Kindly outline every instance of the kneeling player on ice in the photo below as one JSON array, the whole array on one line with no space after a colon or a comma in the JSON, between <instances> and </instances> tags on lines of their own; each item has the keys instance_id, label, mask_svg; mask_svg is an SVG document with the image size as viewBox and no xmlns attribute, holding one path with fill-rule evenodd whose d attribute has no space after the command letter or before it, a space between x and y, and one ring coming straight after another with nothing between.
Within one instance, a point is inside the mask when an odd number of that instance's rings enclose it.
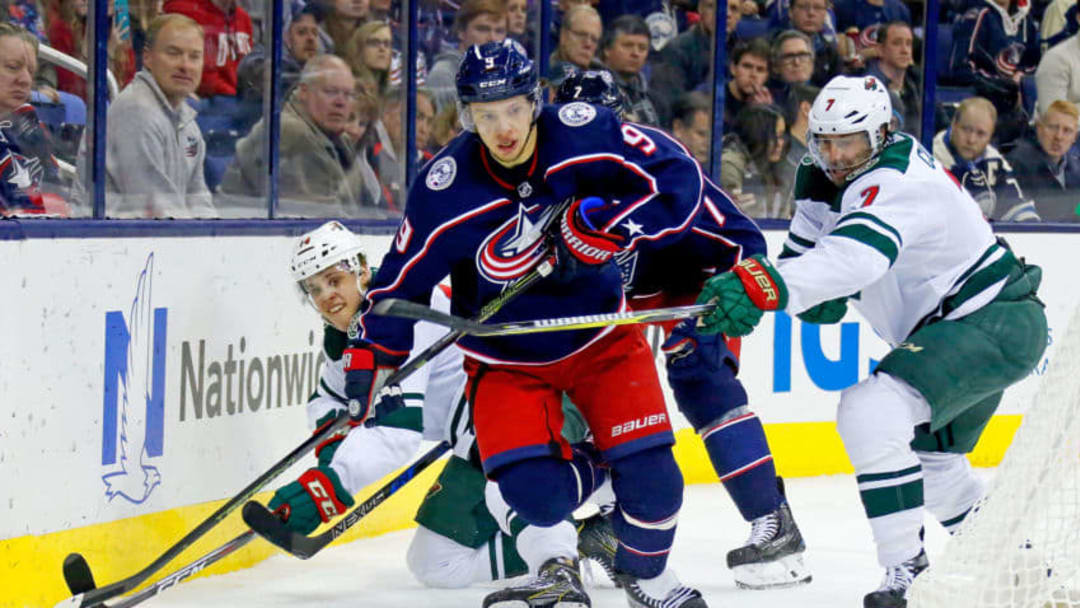
<instances>
[{"instance_id":1,"label":"kneeling player on ice","mask_svg":"<svg viewBox=\"0 0 1080 608\"><path fill-rule=\"evenodd\" d=\"M529 563L534 568L576 544L576 534L570 522L554 528L526 527L504 503L495 484L487 482L476 461L471 419L463 392L465 381L461 351L451 346L399 386L386 389L378 407L386 413L378 425L358 425L330 439L316 449L319 464L277 491L269 506L286 514L288 527L306 535L353 504L353 494L410 461L421 441L421 415L426 439L450 441L454 454L419 508L416 518L420 525L408 550L407 565L419 581L434 587L457 587L525 574ZM289 268L295 282L326 322L323 345L326 359L317 392L306 405L310 424L317 428L329 423L346 406L343 352L347 341L346 329L363 302L371 276L358 236L334 220L298 238ZM440 327L422 322L416 329L415 352L422 351L446 331ZM585 427L570 407L565 431L570 440L580 440ZM431 292L431 306L448 312L450 300L441 286ZM330 499L329 508L317 508L316 495Z\"/></svg>"},{"instance_id":2,"label":"kneeling player on ice","mask_svg":"<svg viewBox=\"0 0 1080 608\"><path fill-rule=\"evenodd\" d=\"M963 455L972 450L1007 387L1025 377L1040 358L1047 342L1047 326L1042 304L1036 296L1042 270L1016 257L1003 241L996 239L977 204L912 136L888 131L892 111L887 89L874 77L838 77L830 81L815 100L809 115L810 155L798 168L795 188L796 212L777 268L760 255L746 259L729 272L708 280L698 302L716 303L716 311L703 319L701 331L740 335L750 332L766 310L784 310L812 323L836 323L844 316L849 300L893 348L868 378L842 392L836 424L855 469L860 494L886 574L879 588L865 596L864 607L904 607L912 580L929 564L922 545L923 508L952 531L984 491Z\"/></svg>"},{"instance_id":3,"label":"kneeling player on ice","mask_svg":"<svg viewBox=\"0 0 1080 608\"><path fill-rule=\"evenodd\" d=\"M806 547L779 484L761 422L749 408L747 393L736 376L739 362L720 334L701 335L690 320L675 326L674 322L664 324L668 339L663 345L667 362L667 376L679 408L701 436L716 472L744 518L753 525L747 545L728 552L727 562L739 587L762 589L810 582L811 576L801 557ZM643 245L634 253L616 256L631 307L640 310L693 303L705 279L728 269L743 257L766 253L765 239L757 225L740 210L720 188L707 179L704 202L691 230L674 246L658 249ZM622 118L627 103L620 90L607 72L587 71L573 73L559 86L554 103L580 101L606 106ZM664 138L655 129L635 124L633 128L656 141ZM644 152L629 145L623 154L636 162Z\"/></svg>"},{"instance_id":4,"label":"kneeling player on ice","mask_svg":"<svg viewBox=\"0 0 1080 608\"><path fill-rule=\"evenodd\" d=\"M367 296L373 305L387 297L423 302L440 278L451 275L453 314L472 318L519 279L550 259L553 246L559 259L553 272L498 309L491 322L522 320L549 314L585 315L615 312L626 307L620 275L611 257L646 242L674 243L698 212L703 183L697 163L664 140L655 142L622 125L610 111L583 103L542 108L536 69L518 44L510 40L467 49L455 80L465 129L422 169L410 193L402 223ZM612 524L619 540L613 564L631 607L700 608L706 605L699 592L681 584L667 565L682 499L683 481L671 449L674 439L651 353L639 328L616 327L504 337L464 336L458 344L466 355L467 388L483 469L522 519L538 527L560 526L609 474L595 453L575 448L560 436L562 394L567 393L587 421L603 459L610 465L617 505ZM361 338L350 343L353 364L347 371L346 396L357 401L357 419L370 413L376 374L401 364L412 345L413 321L375 315L367 307L360 318ZM488 597L483 605L578 608L592 603L581 584L576 547L543 565L529 584L505 589ZM648 162L631 162L622 155L627 144L649 148ZM543 232L550 219L556 230Z\"/></svg>"}]
</instances>

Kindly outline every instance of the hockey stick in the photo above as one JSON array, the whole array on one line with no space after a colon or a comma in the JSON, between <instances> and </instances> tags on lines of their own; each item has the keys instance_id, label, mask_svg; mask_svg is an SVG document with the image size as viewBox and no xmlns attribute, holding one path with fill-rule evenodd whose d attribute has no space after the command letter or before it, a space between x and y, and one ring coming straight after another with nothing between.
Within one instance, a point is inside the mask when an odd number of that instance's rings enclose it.
<instances>
[{"instance_id":1,"label":"hockey stick","mask_svg":"<svg viewBox=\"0 0 1080 608\"><path fill-rule=\"evenodd\" d=\"M465 334L479 336L504 336L544 332L576 330L615 325L640 324L705 316L714 310L715 304L705 304L622 312L486 324L447 314L407 300L389 299L379 302L372 310L377 314L422 320L450 327Z\"/></svg>"},{"instance_id":2,"label":"hockey stick","mask_svg":"<svg viewBox=\"0 0 1080 608\"><path fill-rule=\"evenodd\" d=\"M63 564L63 576L73 596L57 602L56 608L86 608L100 605L109 599L129 592L159 570L221 521L239 505L248 501L265 485L289 468L326 439L345 426L348 419L347 411L343 410L334 421L317 434L311 436L260 476L147 566L133 575L100 588L96 587L89 567L84 557L78 553L69 554ZM552 272L555 263L550 257L542 262L528 274L510 285L499 295L482 308L476 321L484 321L512 299ZM464 332L452 331L442 337L387 378L385 384L398 383L424 365L463 336ZM537 236L546 232L571 202L568 198L558 205L542 224L534 225L533 229Z\"/></svg>"},{"instance_id":3,"label":"hockey stick","mask_svg":"<svg viewBox=\"0 0 1080 608\"><path fill-rule=\"evenodd\" d=\"M345 532L362 518L396 492L443 455L451 447L444 441L438 444L412 463L403 471L376 491L373 495L350 511L331 528L320 534L310 537L290 530L281 519L261 504L253 501L246 504L242 511L243 520L258 534L287 552L301 559L309 559Z\"/></svg>"}]
</instances>

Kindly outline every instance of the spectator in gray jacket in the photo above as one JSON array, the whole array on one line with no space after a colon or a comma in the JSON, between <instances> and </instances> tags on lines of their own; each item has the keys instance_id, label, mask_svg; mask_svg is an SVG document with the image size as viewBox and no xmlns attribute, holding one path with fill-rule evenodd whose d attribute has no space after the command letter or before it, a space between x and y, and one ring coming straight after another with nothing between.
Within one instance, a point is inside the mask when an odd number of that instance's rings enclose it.
<instances>
[{"instance_id":1,"label":"spectator in gray jacket","mask_svg":"<svg viewBox=\"0 0 1080 608\"><path fill-rule=\"evenodd\" d=\"M196 90L201 80L204 43L202 27L189 17L179 14L165 14L154 19L147 30L144 67L112 103L108 111L108 127L106 150L106 170L107 214L114 217L215 217L217 213L204 178L203 166L206 151L201 132L195 121L195 112L184 100ZM86 174L85 144L79 157L80 176Z\"/></svg>"},{"instance_id":2,"label":"spectator in gray jacket","mask_svg":"<svg viewBox=\"0 0 1080 608\"><path fill-rule=\"evenodd\" d=\"M435 57L427 78L426 84L435 94L437 110L456 103L456 74L465 50L472 45L481 45L488 42L500 42L505 39L507 19L505 2L498 0L465 0L455 15L453 30L459 40L458 46L440 53Z\"/></svg>"},{"instance_id":3,"label":"spectator in gray jacket","mask_svg":"<svg viewBox=\"0 0 1080 608\"><path fill-rule=\"evenodd\" d=\"M356 98L354 77L347 64L338 56L323 54L309 60L302 71L300 80L282 111L279 156L279 193L282 200L282 214L321 217L355 217L367 214L359 208L375 206L378 202L370 199L360 164L355 162L356 154L352 139L345 135ZM219 189L222 194L260 197L265 195L266 160L264 153L265 120L260 120L248 135L237 142L235 161L227 170Z\"/></svg>"}]
</instances>

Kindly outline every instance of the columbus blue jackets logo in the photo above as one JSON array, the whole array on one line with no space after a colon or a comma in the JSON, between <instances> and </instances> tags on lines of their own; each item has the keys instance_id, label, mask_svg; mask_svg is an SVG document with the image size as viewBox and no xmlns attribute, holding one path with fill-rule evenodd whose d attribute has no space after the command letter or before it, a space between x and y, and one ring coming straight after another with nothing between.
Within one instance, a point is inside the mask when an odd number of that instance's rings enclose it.
<instances>
[{"instance_id":1,"label":"columbus blue jackets logo","mask_svg":"<svg viewBox=\"0 0 1080 608\"><path fill-rule=\"evenodd\" d=\"M574 102L565 105L560 108L558 114L561 121L568 126L575 127L583 125L592 121L596 115L596 108L590 104L582 102Z\"/></svg>"},{"instance_id":2,"label":"columbus blue jackets logo","mask_svg":"<svg viewBox=\"0 0 1080 608\"><path fill-rule=\"evenodd\" d=\"M193 158L197 156L199 149L200 139L190 135L186 137L187 141L185 149L185 153L188 158Z\"/></svg>"},{"instance_id":3,"label":"columbus blue jackets logo","mask_svg":"<svg viewBox=\"0 0 1080 608\"><path fill-rule=\"evenodd\" d=\"M430 190L437 191L445 189L452 184L456 175L456 162L454 158L449 156L441 159L434 164L429 171L425 181L425 183Z\"/></svg>"},{"instance_id":4,"label":"columbus blue jackets logo","mask_svg":"<svg viewBox=\"0 0 1080 608\"><path fill-rule=\"evenodd\" d=\"M500 226L483 241L476 254L477 268L486 279L494 283L503 283L511 281L525 274L538 264L545 254L546 248L541 228L554 210L550 205L535 217L530 217L530 212L536 213L538 205L527 206L520 204L517 215Z\"/></svg>"}]
</instances>

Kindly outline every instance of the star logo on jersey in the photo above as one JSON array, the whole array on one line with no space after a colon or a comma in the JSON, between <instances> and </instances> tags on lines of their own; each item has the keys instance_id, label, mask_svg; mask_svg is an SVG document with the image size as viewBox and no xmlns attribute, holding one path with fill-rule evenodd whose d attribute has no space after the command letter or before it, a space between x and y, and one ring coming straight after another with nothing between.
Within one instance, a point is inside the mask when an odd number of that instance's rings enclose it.
<instances>
[{"instance_id":1,"label":"star logo on jersey","mask_svg":"<svg viewBox=\"0 0 1080 608\"><path fill-rule=\"evenodd\" d=\"M11 170L11 175L7 181L20 189L28 189L32 184L32 178L29 171L23 165L19 159L19 155L10 152L4 163L0 163L0 167L10 162Z\"/></svg>"},{"instance_id":2,"label":"star logo on jersey","mask_svg":"<svg viewBox=\"0 0 1080 608\"><path fill-rule=\"evenodd\" d=\"M628 218L622 225L627 231L629 236L633 237L636 234L643 234L643 225L639 224Z\"/></svg>"},{"instance_id":3,"label":"star logo on jersey","mask_svg":"<svg viewBox=\"0 0 1080 608\"><path fill-rule=\"evenodd\" d=\"M555 207L549 206L537 213L540 205L527 206L520 204L516 215L502 224L482 242L476 257L477 266L482 276L494 283L505 283L526 274L544 257L546 249L541 228L545 224Z\"/></svg>"}]
</instances>

